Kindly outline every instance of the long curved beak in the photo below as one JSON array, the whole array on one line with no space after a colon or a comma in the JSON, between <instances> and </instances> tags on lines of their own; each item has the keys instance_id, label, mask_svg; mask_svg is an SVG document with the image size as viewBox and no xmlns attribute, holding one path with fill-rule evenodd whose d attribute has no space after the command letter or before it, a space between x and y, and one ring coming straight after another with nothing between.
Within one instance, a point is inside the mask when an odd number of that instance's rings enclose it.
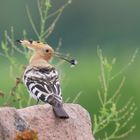
<instances>
[{"instance_id":1,"label":"long curved beak","mask_svg":"<svg viewBox=\"0 0 140 140\"><path fill-rule=\"evenodd\" d=\"M71 65L75 66L77 64L77 60L74 59L69 57L69 56L56 52L54 52L54 56L64 60L71 64Z\"/></svg>"}]
</instances>

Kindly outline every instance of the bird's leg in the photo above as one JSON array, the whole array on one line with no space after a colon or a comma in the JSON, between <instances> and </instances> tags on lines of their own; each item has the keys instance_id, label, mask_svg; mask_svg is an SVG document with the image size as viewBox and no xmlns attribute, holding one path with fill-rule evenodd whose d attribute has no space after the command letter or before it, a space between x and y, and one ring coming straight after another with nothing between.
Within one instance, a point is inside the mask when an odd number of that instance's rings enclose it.
<instances>
[{"instance_id":1,"label":"bird's leg","mask_svg":"<svg viewBox=\"0 0 140 140\"><path fill-rule=\"evenodd\" d=\"M39 101L39 99L37 99L36 105L38 105Z\"/></svg>"}]
</instances>

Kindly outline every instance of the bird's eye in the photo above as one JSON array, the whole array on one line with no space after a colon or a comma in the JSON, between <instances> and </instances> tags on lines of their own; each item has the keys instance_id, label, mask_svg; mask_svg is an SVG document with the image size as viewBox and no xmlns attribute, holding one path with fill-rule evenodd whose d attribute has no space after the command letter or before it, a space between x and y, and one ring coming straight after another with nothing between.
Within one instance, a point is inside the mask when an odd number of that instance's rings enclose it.
<instances>
[{"instance_id":1,"label":"bird's eye","mask_svg":"<svg viewBox=\"0 0 140 140\"><path fill-rule=\"evenodd\" d=\"M45 52L49 52L49 49L46 49Z\"/></svg>"}]
</instances>

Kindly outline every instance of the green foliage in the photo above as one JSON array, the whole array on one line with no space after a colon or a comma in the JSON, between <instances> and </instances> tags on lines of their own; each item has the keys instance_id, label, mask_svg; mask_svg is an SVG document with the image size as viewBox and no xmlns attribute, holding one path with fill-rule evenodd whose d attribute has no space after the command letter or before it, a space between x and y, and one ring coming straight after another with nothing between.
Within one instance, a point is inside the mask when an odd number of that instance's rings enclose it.
<instances>
[{"instance_id":1,"label":"green foliage","mask_svg":"<svg viewBox=\"0 0 140 140\"><path fill-rule=\"evenodd\" d=\"M110 87L113 81L116 78L122 74L124 70L130 66L133 62L135 58L138 51L138 50L135 51L131 59L127 65L122 68L119 72L112 76L113 65L115 64L116 60L114 57L110 63L109 62L107 58L103 56L102 51L99 47L98 48L97 52L99 57L100 63L100 75L99 77L101 88L102 89L98 90L98 95L101 106L99 110L99 114L95 114L94 116L93 123L94 128L93 129L93 133L96 137L97 134L97 139L105 140L118 139L122 138L126 136L135 129L135 125L129 126L131 127L127 130L125 130L126 126L128 126L130 121L133 119L136 110L136 106L132 99L131 99L121 107L119 106L120 98L120 93L125 81L125 77L123 77L118 86L116 90L112 93L113 92L109 90L111 89ZM108 129L111 128L111 131L108 132Z\"/></svg>"}]
</instances>

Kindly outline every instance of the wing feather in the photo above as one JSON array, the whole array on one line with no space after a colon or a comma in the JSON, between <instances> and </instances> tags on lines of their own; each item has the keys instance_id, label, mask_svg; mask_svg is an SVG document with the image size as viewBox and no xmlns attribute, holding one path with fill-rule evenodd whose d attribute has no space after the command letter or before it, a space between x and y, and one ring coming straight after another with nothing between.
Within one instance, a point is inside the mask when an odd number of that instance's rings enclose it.
<instances>
[{"instance_id":1,"label":"wing feather","mask_svg":"<svg viewBox=\"0 0 140 140\"><path fill-rule=\"evenodd\" d=\"M31 96L37 100L42 100L40 101L46 102L48 101L48 97L53 95L57 101L62 102L61 92L57 70L56 72L55 68L39 68L35 67L34 69L32 66L32 68L25 70L24 77L23 75L23 80Z\"/></svg>"}]
</instances>

